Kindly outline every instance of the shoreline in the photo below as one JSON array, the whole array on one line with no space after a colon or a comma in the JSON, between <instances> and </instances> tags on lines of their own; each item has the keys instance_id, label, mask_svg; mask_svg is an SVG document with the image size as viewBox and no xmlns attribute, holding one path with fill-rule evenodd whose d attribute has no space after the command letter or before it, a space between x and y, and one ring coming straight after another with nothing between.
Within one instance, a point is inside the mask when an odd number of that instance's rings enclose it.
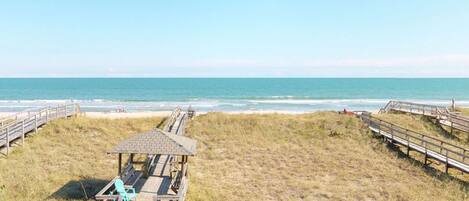
<instances>
[{"instance_id":1,"label":"shoreline","mask_svg":"<svg viewBox=\"0 0 469 201\"><path fill-rule=\"evenodd\" d=\"M91 118L102 119L114 119L135 118L139 118L162 117L166 117L170 115L172 111L168 110L169 111L156 111L134 112L82 112L81 115L85 117ZM224 111L196 112L196 116L210 113L214 113L231 114L235 115L236 114L282 114L297 115L313 113L320 112L335 111L333 110L329 110L307 111L295 111L273 110L246 110L244 111ZM16 114L14 112L0 112L0 118ZM372 113L376 113L380 110L368 110Z\"/></svg>"}]
</instances>

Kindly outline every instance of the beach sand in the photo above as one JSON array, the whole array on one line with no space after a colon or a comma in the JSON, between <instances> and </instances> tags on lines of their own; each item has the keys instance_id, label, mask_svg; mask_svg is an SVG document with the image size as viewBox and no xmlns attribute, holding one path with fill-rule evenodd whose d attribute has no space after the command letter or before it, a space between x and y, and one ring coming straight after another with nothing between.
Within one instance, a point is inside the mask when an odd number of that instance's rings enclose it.
<instances>
[{"instance_id":1,"label":"beach sand","mask_svg":"<svg viewBox=\"0 0 469 201\"><path fill-rule=\"evenodd\" d=\"M82 112L82 115L90 118L94 118L103 119L101 118L110 119L134 118L160 117L165 117L170 115L172 111L149 111L147 112ZM276 114L274 113L281 114L288 114L297 115L318 112L316 111L287 111L265 110L259 111L249 110L244 111L226 111L220 112L226 114ZM10 112L0 112L0 118L13 115L16 113ZM206 114L208 112L197 112L196 115ZM373 113L377 113L379 111L369 111Z\"/></svg>"}]
</instances>

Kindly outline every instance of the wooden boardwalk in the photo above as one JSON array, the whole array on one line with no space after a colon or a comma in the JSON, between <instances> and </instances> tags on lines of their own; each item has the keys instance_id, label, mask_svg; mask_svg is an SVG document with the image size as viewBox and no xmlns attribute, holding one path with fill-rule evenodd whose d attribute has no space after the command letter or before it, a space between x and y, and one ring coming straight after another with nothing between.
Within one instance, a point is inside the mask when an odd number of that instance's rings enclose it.
<instances>
[{"instance_id":1,"label":"wooden boardwalk","mask_svg":"<svg viewBox=\"0 0 469 201\"><path fill-rule=\"evenodd\" d=\"M65 105L61 105L54 107L47 107L36 110L31 110L22 112L0 119L0 147L6 147L6 154L8 155L10 147L10 143L14 140L21 138L23 144L24 142L24 138L26 134L32 131L37 132L37 128L55 119L68 117L74 115L78 114L80 112L80 108L78 104L67 104Z\"/></svg>"},{"instance_id":2,"label":"wooden boardwalk","mask_svg":"<svg viewBox=\"0 0 469 201\"><path fill-rule=\"evenodd\" d=\"M442 125L450 127L451 132L455 129L465 132L469 133L469 117L466 117L454 112L450 112L446 107L431 105L414 103L410 102L396 101L391 101L383 108L382 108L380 112L384 112L395 111L408 113L422 115L431 117L436 119L436 121Z\"/></svg>"},{"instance_id":3,"label":"wooden boardwalk","mask_svg":"<svg viewBox=\"0 0 469 201\"><path fill-rule=\"evenodd\" d=\"M399 126L382 120L371 116L369 113L364 113L359 116L369 127L373 132L381 136L389 142L403 146L407 148L407 155L409 155L409 151L413 150L425 155L425 164L427 164L427 159L432 158L445 164L446 173L448 172L448 168L455 168L467 173L469 172L469 163L468 159L469 155L469 150L460 146L454 145L433 137L403 128Z\"/></svg>"},{"instance_id":4,"label":"wooden boardwalk","mask_svg":"<svg viewBox=\"0 0 469 201\"><path fill-rule=\"evenodd\" d=\"M136 200L143 201L183 201L187 192L189 181L187 174L188 169L187 156L182 155L160 154L148 154L145 162L141 163L132 160L132 153L129 159L130 163L139 164L144 164L142 170L132 170L132 174L121 174L122 172L119 167L119 175L110 182L94 197L98 200L121 200L122 198L115 193L114 184L116 179L121 178L127 186L135 189L137 195ZM190 117L189 112L182 111L180 108L176 108L168 118L162 130L169 135L173 135L172 139L184 143L180 138L184 138L186 123ZM160 141L160 143L142 145L157 148L163 148L169 142ZM155 133L149 133L150 136L156 137L158 131ZM142 176L145 172L149 172L146 176ZM181 143L177 146L184 146ZM132 165L126 167L134 167ZM119 155L119 161L121 160ZM134 137L139 137L139 135Z\"/></svg>"},{"instance_id":5,"label":"wooden boardwalk","mask_svg":"<svg viewBox=\"0 0 469 201\"><path fill-rule=\"evenodd\" d=\"M137 200L147 201L160 200L174 200L183 201L188 188L188 181L186 176L183 182L182 180L181 189L177 192L175 192L170 188L171 184L171 174L170 165L174 160L175 156L169 155L160 155L155 161L155 168L151 172L148 178L142 178L136 186L138 188L140 188L137 198ZM176 108L170 116L167 122L164 127L164 131L174 134L179 135L184 135L185 131L186 122L188 118L187 112L182 111L180 108Z\"/></svg>"}]
</instances>

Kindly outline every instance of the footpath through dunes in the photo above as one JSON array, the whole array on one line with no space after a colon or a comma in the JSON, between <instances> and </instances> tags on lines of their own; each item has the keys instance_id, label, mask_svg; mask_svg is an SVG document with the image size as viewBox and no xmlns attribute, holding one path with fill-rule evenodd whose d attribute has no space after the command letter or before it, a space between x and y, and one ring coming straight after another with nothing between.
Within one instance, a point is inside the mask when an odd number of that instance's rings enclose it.
<instances>
[{"instance_id":1,"label":"footpath through dunes","mask_svg":"<svg viewBox=\"0 0 469 201\"><path fill-rule=\"evenodd\" d=\"M274 114L259 115L210 113L196 117L188 127L187 135L198 141L198 154L191 162L191 187L188 193L188 200L196 201L217 200L414 200L468 200L468 183L431 169L423 169L423 163L404 157L372 135L368 128L357 118L330 112L315 113L300 115Z\"/></svg>"}]
</instances>

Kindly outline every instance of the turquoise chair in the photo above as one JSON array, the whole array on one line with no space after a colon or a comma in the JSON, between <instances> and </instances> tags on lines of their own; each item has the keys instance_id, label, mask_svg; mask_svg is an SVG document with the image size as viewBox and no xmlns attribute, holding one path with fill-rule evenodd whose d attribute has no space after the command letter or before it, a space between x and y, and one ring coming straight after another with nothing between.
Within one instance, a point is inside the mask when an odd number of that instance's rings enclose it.
<instances>
[{"instance_id":1,"label":"turquoise chair","mask_svg":"<svg viewBox=\"0 0 469 201\"><path fill-rule=\"evenodd\" d=\"M123 199L123 201L130 201L134 198L136 197L135 189L133 188L128 188L126 189L125 185L124 187L124 183L121 179L117 179L114 184L117 192ZM129 192L130 191L132 192Z\"/></svg>"}]
</instances>

